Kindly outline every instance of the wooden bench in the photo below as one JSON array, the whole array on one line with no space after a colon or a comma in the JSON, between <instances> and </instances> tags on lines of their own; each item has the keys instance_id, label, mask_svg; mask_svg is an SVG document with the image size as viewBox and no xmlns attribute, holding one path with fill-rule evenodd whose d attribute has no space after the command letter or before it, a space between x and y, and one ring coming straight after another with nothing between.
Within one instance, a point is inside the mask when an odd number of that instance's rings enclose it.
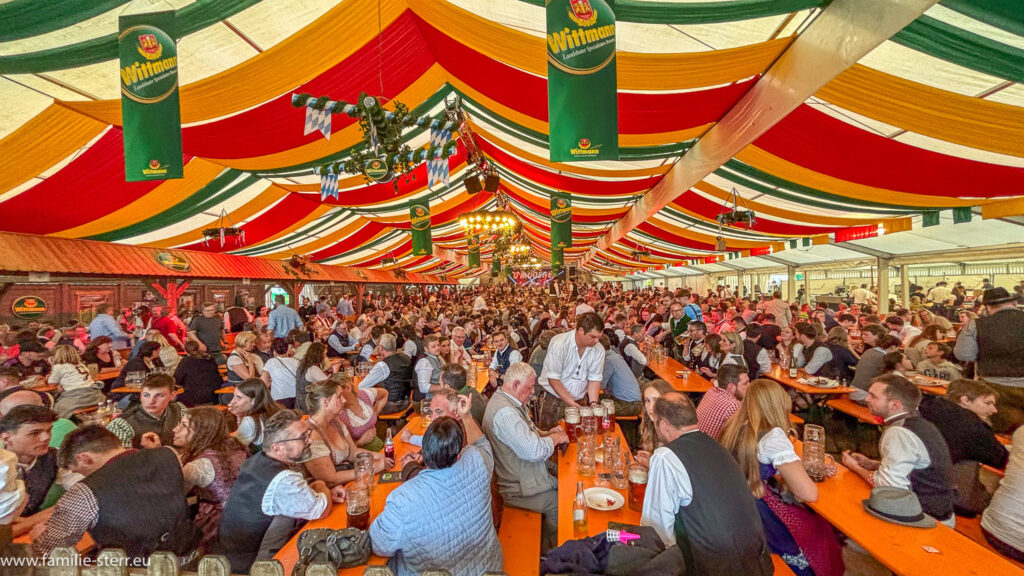
<instances>
[{"instance_id":1,"label":"wooden bench","mask_svg":"<svg viewBox=\"0 0 1024 576\"><path fill-rule=\"evenodd\" d=\"M504 572L510 575L535 576L539 574L540 550L541 514L531 511L506 506L503 511L501 523L498 532L498 537L502 547L504 562Z\"/></svg>"},{"instance_id":2,"label":"wooden bench","mask_svg":"<svg viewBox=\"0 0 1024 576\"><path fill-rule=\"evenodd\" d=\"M873 425L882 425L882 419L873 415L867 407L858 404L848 398L845 397L828 400L826 405L836 411L844 413L855 418L860 422Z\"/></svg>"},{"instance_id":3,"label":"wooden bench","mask_svg":"<svg viewBox=\"0 0 1024 576\"><path fill-rule=\"evenodd\" d=\"M789 413L789 419L791 423L797 425L804 424L804 419L798 415L793 413Z\"/></svg>"},{"instance_id":4,"label":"wooden bench","mask_svg":"<svg viewBox=\"0 0 1024 576\"><path fill-rule=\"evenodd\" d=\"M966 537L992 551L998 553L985 538L980 525L981 515L973 518L968 518L957 516L955 530ZM1024 563L1018 562L1005 556L999 555L1008 561L1023 569L1024 569Z\"/></svg>"}]
</instances>

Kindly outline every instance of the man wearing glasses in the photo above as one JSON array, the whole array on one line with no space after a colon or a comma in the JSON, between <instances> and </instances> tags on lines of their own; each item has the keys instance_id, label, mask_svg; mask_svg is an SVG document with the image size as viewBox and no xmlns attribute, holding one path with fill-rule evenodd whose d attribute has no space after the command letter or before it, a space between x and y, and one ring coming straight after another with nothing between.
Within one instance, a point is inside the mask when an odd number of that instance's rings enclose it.
<instances>
[{"instance_id":1,"label":"man wearing glasses","mask_svg":"<svg viewBox=\"0 0 1024 576\"><path fill-rule=\"evenodd\" d=\"M597 405L599 399L604 363L604 349L598 344L603 330L603 321L596 313L588 312L577 317L576 329L551 337L541 374L538 382L543 390L539 399L539 428L546 430L553 428L562 418L565 406Z\"/></svg>"},{"instance_id":2,"label":"man wearing glasses","mask_svg":"<svg viewBox=\"0 0 1024 576\"><path fill-rule=\"evenodd\" d=\"M292 466L310 457L310 428L297 411L282 410L270 418L264 426L262 452L250 457L242 466L225 508L219 531L218 553L228 557L233 573L248 573L254 561L269 559L292 537L304 521L323 518L330 514L333 503L344 502L344 486L329 489L323 481L306 482L301 473L293 470Z\"/></svg>"}]
</instances>

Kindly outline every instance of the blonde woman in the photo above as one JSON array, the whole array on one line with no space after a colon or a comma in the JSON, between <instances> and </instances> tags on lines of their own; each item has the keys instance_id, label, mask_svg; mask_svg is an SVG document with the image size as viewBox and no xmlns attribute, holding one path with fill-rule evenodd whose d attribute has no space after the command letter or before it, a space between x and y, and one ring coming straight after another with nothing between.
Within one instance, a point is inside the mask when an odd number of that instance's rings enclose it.
<instances>
[{"instance_id":1,"label":"blonde woman","mask_svg":"<svg viewBox=\"0 0 1024 576\"><path fill-rule=\"evenodd\" d=\"M725 358L721 362L722 365L734 364L742 366L746 371L748 368L747 363L742 354L744 349L742 336L738 332L732 331L728 331L720 334L724 340L720 345L726 354Z\"/></svg>"},{"instance_id":2,"label":"blonde woman","mask_svg":"<svg viewBox=\"0 0 1024 576\"><path fill-rule=\"evenodd\" d=\"M159 359L168 373L172 374L180 361L180 357L177 350L170 343L159 331L151 331L147 340L160 344L159 353Z\"/></svg>"},{"instance_id":3,"label":"blonde woman","mask_svg":"<svg viewBox=\"0 0 1024 576\"><path fill-rule=\"evenodd\" d=\"M311 412L308 419L308 423L312 431L309 448L310 456L304 463L306 470L311 477L324 482L331 487L347 483L357 478L355 469L341 470L337 469L345 462L355 463L358 453L366 452L373 455L374 473L389 469L394 465L394 461L386 461L383 453L367 451L358 447L339 415L346 409L346 402L338 383L330 380L326 380L310 384L306 390L306 406Z\"/></svg>"},{"instance_id":4,"label":"blonde woman","mask_svg":"<svg viewBox=\"0 0 1024 576\"><path fill-rule=\"evenodd\" d=\"M236 386L243 381L252 378L261 378L265 383L269 383L269 375L263 370L264 366L262 360L254 350L258 336L253 332L243 332L238 334L235 341L235 348L226 360L227 376L227 382L229 386Z\"/></svg>"},{"instance_id":5,"label":"blonde woman","mask_svg":"<svg viewBox=\"0 0 1024 576\"><path fill-rule=\"evenodd\" d=\"M47 378L48 383L57 385L59 396L53 408L60 418L68 418L75 410L86 407L95 406L100 402L105 402L107 397L101 392L102 384L93 381L85 364L81 359L76 349L70 345L59 345L54 348L52 359L53 367Z\"/></svg>"},{"instance_id":6,"label":"blonde woman","mask_svg":"<svg viewBox=\"0 0 1024 576\"><path fill-rule=\"evenodd\" d=\"M756 500L769 546L773 554L780 555L796 575L808 576L841 576L844 571L840 548L829 523L799 503L814 502L818 496L817 486L808 475L788 436L790 427L789 416L792 406L790 397L782 387L772 380L758 379L751 382L739 409L726 423L721 434L720 442L736 459L747 480L751 493Z\"/></svg>"}]
</instances>

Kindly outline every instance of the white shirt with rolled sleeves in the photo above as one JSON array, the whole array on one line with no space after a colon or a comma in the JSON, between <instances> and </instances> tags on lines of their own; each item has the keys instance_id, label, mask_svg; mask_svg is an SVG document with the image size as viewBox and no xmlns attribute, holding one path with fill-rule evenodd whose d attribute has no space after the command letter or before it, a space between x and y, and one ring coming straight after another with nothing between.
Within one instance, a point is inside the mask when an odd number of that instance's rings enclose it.
<instances>
[{"instance_id":1,"label":"white shirt with rolled sleeves","mask_svg":"<svg viewBox=\"0 0 1024 576\"><path fill-rule=\"evenodd\" d=\"M559 379L571 397L578 400L584 397L587 391L588 382L595 381L599 382L603 380L604 348L599 344L585 348L581 357L575 339L575 331L568 331L555 336L551 339L538 383L551 394L557 396L549 382L549 378Z\"/></svg>"},{"instance_id":2,"label":"white shirt with rolled sleeves","mask_svg":"<svg viewBox=\"0 0 1024 576\"><path fill-rule=\"evenodd\" d=\"M523 361L521 353L517 350L513 349L510 353L509 362L509 366L516 363ZM498 364L497 353L495 353L492 358L488 369L498 370Z\"/></svg>"},{"instance_id":3,"label":"white shirt with rolled sleeves","mask_svg":"<svg viewBox=\"0 0 1024 576\"><path fill-rule=\"evenodd\" d=\"M291 470L286 470L279 473L271 480L261 502L261 511L268 516L283 516L308 520L312 520L320 518L327 506L327 496L311 489L301 473Z\"/></svg>"}]
</instances>

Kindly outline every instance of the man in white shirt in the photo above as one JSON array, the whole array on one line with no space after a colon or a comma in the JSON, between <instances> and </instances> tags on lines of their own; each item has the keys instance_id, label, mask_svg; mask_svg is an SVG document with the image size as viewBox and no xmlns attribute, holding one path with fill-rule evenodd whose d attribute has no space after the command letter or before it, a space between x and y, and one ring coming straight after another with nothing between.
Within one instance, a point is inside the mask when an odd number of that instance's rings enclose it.
<instances>
[{"instance_id":1,"label":"man in white shirt","mask_svg":"<svg viewBox=\"0 0 1024 576\"><path fill-rule=\"evenodd\" d=\"M867 284L862 284L858 287L851 291L851 296L853 299L853 304L861 306L867 304L871 301L872 295L867 289Z\"/></svg>"},{"instance_id":2,"label":"man in white shirt","mask_svg":"<svg viewBox=\"0 0 1024 576\"><path fill-rule=\"evenodd\" d=\"M595 312L594 308L588 304L586 302L582 297L577 300L577 305L575 309L575 315L578 317L584 313L589 312Z\"/></svg>"},{"instance_id":3,"label":"man in white shirt","mask_svg":"<svg viewBox=\"0 0 1024 576\"><path fill-rule=\"evenodd\" d=\"M630 327L629 336L621 340L619 346L619 350L622 356L626 361L634 375L638 378L642 377L643 368L647 366L648 360L646 356L639 348L639 344L646 338L643 324L635 324Z\"/></svg>"},{"instance_id":4,"label":"man in white shirt","mask_svg":"<svg viewBox=\"0 0 1024 576\"><path fill-rule=\"evenodd\" d=\"M473 304L473 312L479 312L487 309L487 304L482 291L477 295L477 296Z\"/></svg>"},{"instance_id":5,"label":"man in white shirt","mask_svg":"<svg viewBox=\"0 0 1024 576\"><path fill-rule=\"evenodd\" d=\"M539 399L539 427L546 429L555 426L562 418L565 406L596 405L599 399L601 383L603 376L604 350L599 343L603 328L603 322L597 314L590 312L577 317L576 330L554 336L550 341L541 374L538 382L543 390Z\"/></svg>"},{"instance_id":6,"label":"man in white shirt","mask_svg":"<svg viewBox=\"0 0 1024 576\"><path fill-rule=\"evenodd\" d=\"M243 465L225 507L219 530L219 542L216 547L217 553L225 554L230 561L233 573L248 573L253 561L271 558L301 525L295 520L313 520L327 517L331 512L333 503L344 502L344 487L339 485L330 490L323 481L308 482L293 466L309 458L311 429L295 410L282 410L270 418L264 426L262 451L247 460Z\"/></svg>"},{"instance_id":7,"label":"man in white shirt","mask_svg":"<svg viewBox=\"0 0 1024 576\"><path fill-rule=\"evenodd\" d=\"M883 419L884 430L879 443L880 462L860 454L843 451L842 461L845 466L863 478L871 487L886 486L908 489L918 495L923 511L951 528L956 528L953 507L952 460L945 440L935 425L921 417L917 412L922 393L913 383L896 374L887 374L877 378L872 382L866 401L872 414Z\"/></svg>"},{"instance_id":8,"label":"man in white shirt","mask_svg":"<svg viewBox=\"0 0 1024 576\"><path fill-rule=\"evenodd\" d=\"M443 368L439 355L439 337L435 335L429 335L424 338L424 355L417 362L414 368L418 393L414 399L418 401L431 399L432 395L443 387L440 381L441 372Z\"/></svg>"},{"instance_id":9,"label":"man in white shirt","mask_svg":"<svg viewBox=\"0 0 1024 576\"><path fill-rule=\"evenodd\" d=\"M894 316L885 319L884 323L893 335L900 339L904 346L907 346L911 339L920 334L923 330L905 322L902 318Z\"/></svg>"},{"instance_id":10,"label":"man in white shirt","mask_svg":"<svg viewBox=\"0 0 1024 576\"><path fill-rule=\"evenodd\" d=\"M489 366L489 376L491 387L497 387L500 383L500 381L507 370L511 365L523 361L521 353L509 344L509 338L507 332L498 332L493 337L495 352L493 357Z\"/></svg>"},{"instance_id":11,"label":"man in white shirt","mask_svg":"<svg viewBox=\"0 0 1024 576\"><path fill-rule=\"evenodd\" d=\"M928 292L927 297L931 302L943 304L950 300L952 296L952 292L948 287L948 283L944 281L939 281L935 287L934 287Z\"/></svg>"},{"instance_id":12,"label":"man in white shirt","mask_svg":"<svg viewBox=\"0 0 1024 576\"><path fill-rule=\"evenodd\" d=\"M465 346L467 337L465 327L457 326L452 330L450 351L450 355L447 359L448 363L454 363L468 365L472 362L472 357Z\"/></svg>"},{"instance_id":13,"label":"man in white shirt","mask_svg":"<svg viewBox=\"0 0 1024 576\"><path fill-rule=\"evenodd\" d=\"M745 478L734 458L718 442L698 430L696 413L691 401L677 391L661 395L654 405L654 422L656 433L664 445L656 449L650 458L649 477L642 510L641 525L653 527L666 545L678 544L684 555L688 572L713 575L736 574L771 575L773 568L760 517ZM676 526L685 526L685 530L677 531ZM677 541L684 536L688 542Z\"/></svg>"}]
</instances>

